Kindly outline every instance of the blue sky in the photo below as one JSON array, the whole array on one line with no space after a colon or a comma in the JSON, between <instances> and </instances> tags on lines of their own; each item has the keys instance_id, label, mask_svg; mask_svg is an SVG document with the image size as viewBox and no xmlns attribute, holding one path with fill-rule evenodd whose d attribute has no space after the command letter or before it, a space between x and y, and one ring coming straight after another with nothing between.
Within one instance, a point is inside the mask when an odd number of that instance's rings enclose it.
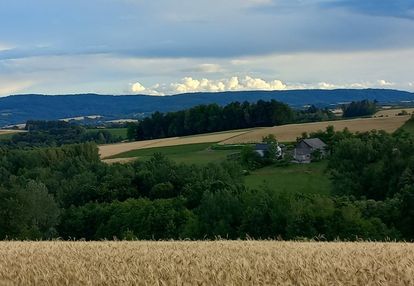
<instances>
[{"instance_id":1,"label":"blue sky","mask_svg":"<svg viewBox=\"0 0 414 286\"><path fill-rule=\"evenodd\" d=\"M369 87L392 88L414 91L414 0L211 0L207 1L171 0L146 1L142 0L2 0L0 4L0 96L23 93L40 93L55 94L93 92L108 94L132 94L137 93L161 95L183 92L259 89L333 88L360 88Z\"/></svg>"}]
</instances>

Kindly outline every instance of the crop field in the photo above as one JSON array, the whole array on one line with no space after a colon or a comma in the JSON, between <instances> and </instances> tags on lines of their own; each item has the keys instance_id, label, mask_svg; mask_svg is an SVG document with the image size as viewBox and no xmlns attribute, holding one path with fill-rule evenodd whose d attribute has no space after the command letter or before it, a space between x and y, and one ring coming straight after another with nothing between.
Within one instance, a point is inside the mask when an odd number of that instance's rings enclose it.
<instances>
[{"instance_id":1,"label":"crop field","mask_svg":"<svg viewBox=\"0 0 414 286\"><path fill-rule=\"evenodd\" d=\"M328 176L325 172L326 168L326 162L317 162L319 163L305 164L294 164L284 167L269 166L252 172L250 175L245 177L245 183L247 187L254 188L266 187L276 192L283 192L307 194L314 194L329 195L332 186Z\"/></svg>"},{"instance_id":2,"label":"crop field","mask_svg":"<svg viewBox=\"0 0 414 286\"><path fill-rule=\"evenodd\" d=\"M205 134L193 136L179 137L160 139L140 141L134 142L103 145L99 147L100 155L103 159L111 157L115 155L135 150L151 148L165 147L194 144L205 143L211 143L220 142L229 139L233 137L238 136L250 131L250 129L246 130L224 132Z\"/></svg>"},{"instance_id":3,"label":"crop field","mask_svg":"<svg viewBox=\"0 0 414 286\"><path fill-rule=\"evenodd\" d=\"M346 127L352 132L363 132L370 131L374 129L379 130L383 130L392 133L403 125L410 117L408 116L399 116L395 117L366 118L346 120L330 121L312 123L296 124L292 124L267 128L263 128L243 134L239 136L231 138L220 143L227 144L252 143L261 141L263 137L269 134L274 134L280 142L294 142L298 136L299 138L303 132L311 133L320 130L325 130L330 125L334 126L336 130L342 130Z\"/></svg>"},{"instance_id":4,"label":"crop field","mask_svg":"<svg viewBox=\"0 0 414 286\"><path fill-rule=\"evenodd\" d=\"M400 114L404 111L408 113L410 115L414 113L414 108L400 108L396 109L388 109L382 110L378 112L373 116L376 117L391 117L402 116L398 114Z\"/></svg>"},{"instance_id":5,"label":"crop field","mask_svg":"<svg viewBox=\"0 0 414 286\"><path fill-rule=\"evenodd\" d=\"M0 242L0 285L7 285L414 285L414 245L406 243L325 243L258 241L216 241L212 242Z\"/></svg>"}]
</instances>

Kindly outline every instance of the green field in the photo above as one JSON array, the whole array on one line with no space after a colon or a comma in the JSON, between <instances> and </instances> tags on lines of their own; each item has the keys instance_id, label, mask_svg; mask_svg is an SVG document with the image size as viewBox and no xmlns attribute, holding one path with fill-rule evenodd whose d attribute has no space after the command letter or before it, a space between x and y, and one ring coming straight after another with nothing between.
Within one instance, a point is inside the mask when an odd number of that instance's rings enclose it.
<instances>
[{"instance_id":1,"label":"green field","mask_svg":"<svg viewBox=\"0 0 414 286\"><path fill-rule=\"evenodd\" d=\"M14 134L13 133L9 133L7 134L0 134L0 140L7 140L11 139Z\"/></svg>"},{"instance_id":2,"label":"green field","mask_svg":"<svg viewBox=\"0 0 414 286\"><path fill-rule=\"evenodd\" d=\"M143 149L135 150L116 155L114 158L127 158L136 157L142 160L148 160L155 153L161 153L173 160L179 163L195 164L199 165L214 162L218 162L222 161L226 159L228 155L239 151L235 150L211 150L212 143L200 143L198 144L193 144L174 146L166 147L162 147Z\"/></svg>"},{"instance_id":3,"label":"green field","mask_svg":"<svg viewBox=\"0 0 414 286\"><path fill-rule=\"evenodd\" d=\"M328 176L325 172L326 166L326 162L317 162L319 163L303 164L294 164L284 167L269 166L255 171L245 178L246 186L253 188L266 187L278 192L291 192L304 193L321 194L326 195L330 193L331 183Z\"/></svg>"},{"instance_id":4,"label":"green field","mask_svg":"<svg viewBox=\"0 0 414 286\"><path fill-rule=\"evenodd\" d=\"M330 193L331 185L328 175L325 172L326 166L326 162L320 162L309 164L294 164L284 167L270 166L254 171L249 175L245 177L245 182L248 187L255 188L259 188L264 186L278 192L290 192L320 194L326 195ZM136 157L142 160L148 160L155 153L161 153L173 160L179 163L195 164L199 165L226 160L228 155L239 152L238 150L214 150L211 148L215 144L207 143L195 144L144 149L136 150L123 153L115 156L117 158L125 158Z\"/></svg>"},{"instance_id":5,"label":"green field","mask_svg":"<svg viewBox=\"0 0 414 286\"><path fill-rule=\"evenodd\" d=\"M412 135L414 135L414 120L412 119L411 119L407 121L400 129L404 130Z\"/></svg>"},{"instance_id":6,"label":"green field","mask_svg":"<svg viewBox=\"0 0 414 286\"><path fill-rule=\"evenodd\" d=\"M14 132L16 133L0 133L0 139L1 141L10 140L15 134L19 132L19 131Z\"/></svg>"}]
</instances>

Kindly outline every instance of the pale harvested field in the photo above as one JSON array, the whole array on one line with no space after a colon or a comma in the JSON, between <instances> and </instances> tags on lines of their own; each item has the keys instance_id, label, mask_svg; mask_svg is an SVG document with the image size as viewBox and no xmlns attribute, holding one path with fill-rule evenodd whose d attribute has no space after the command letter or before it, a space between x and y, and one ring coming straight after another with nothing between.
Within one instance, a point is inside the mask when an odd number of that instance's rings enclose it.
<instances>
[{"instance_id":1,"label":"pale harvested field","mask_svg":"<svg viewBox=\"0 0 414 286\"><path fill-rule=\"evenodd\" d=\"M295 141L297 137L300 137L303 132L311 133L320 130L325 130L330 125L334 126L336 130L342 130L346 127L352 132L363 132L370 131L374 129L379 130L383 130L389 132L393 132L403 125L410 117L408 116L395 116L395 117L367 118L347 120L329 121L312 123L297 124L293 124L273 127L265 128L249 132L239 136L231 138L220 143L227 144L252 143L261 142L263 136L270 134L274 134L279 142L290 142Z\"/></svg>"},{"instance_id":2,"label":"pale harvested field","mask_svg":"<svg viewBox=\"0 0 414 286\"><path fill-rule=\"evenodd\" d=\"M413 114L414 112L414 108L401 108L399 109L390 109L382 110L378 112L374 115L374 117L385 116L392 117L399 116L397 115L403 111L405 111L409 114Z\"/></svg>"},{"instance_id":3,"label":"pale harvested field","mask_svg":"<svg viewBox=\"0 0 414 286\"><path fill-rule=\"evenodd\" d=\"M22 132L26 132L25 131L19 130L0 130L0 135L11 134Z\"/></svg>"},{"instance_id":4,"label":"pale harvested field","mask_svg":"<svg viewBox=\"0 0 414 286\"><path fill-rule=\"evenodd\" d=\"M0 242L0 285L414 285L414 244L380 243L315 243L238 241L232 242L220 241L216 242Z\"/></svg>"},{"instance_id":5,"label":"pale harvested field","mask_svg":"<svg viewBox=\"0 0 414 286\"><path fill-rule=\"evenodd\" d=\"M149 148L149 146L158 142L165 142L177 139L178 138L166 138L164 139L148 140L142 141L123 143L112 144L104 145L99 146L99 153L102 159L103 158L109 157L111 156L125 152L140 149L145 147Z\"/></svg>"},{"instance_id":6,"label":"pale harvested field","mask_svg":"<svg viewBox=\"0 0 414 286\"><path fill-rule=\"evenodd\" d=\"M99 152L102 159L118 154L134 150L149 148L174 146L191 144L204 143L209 143L220 142L229 139L233 137L238 136L250 131L251 130L241 130L239 131L234 131L205 134L195 136L179 137L160 139L141 141L127 143L123 143L106 145L99 146Z\"/></svg>"},{"instance_id":7,"label":"pale harvested field","mask_svg":"<svg viewBox=\"0 0 414 286\"><path fill-rule=\"evenodd\" d=\"M133 157L129 158L118 158L106 159L102 159L101 161L108 164L113 164L118 163L125 164L130 163L139 159L138 157Z\"/></svg>"}]
</instances>

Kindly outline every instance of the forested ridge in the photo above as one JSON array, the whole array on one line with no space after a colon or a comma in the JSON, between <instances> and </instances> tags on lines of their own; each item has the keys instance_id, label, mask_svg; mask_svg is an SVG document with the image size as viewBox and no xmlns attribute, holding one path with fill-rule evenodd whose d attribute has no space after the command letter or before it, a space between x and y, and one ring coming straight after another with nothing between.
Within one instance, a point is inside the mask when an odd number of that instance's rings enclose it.
<instances>
[{"instance_id":1,"label":"forested ridge","mask_svg":"<svg viewBox=\"0 0 414 286\"><path fill-rule=\"evenodd\" d=\"M5 148L0 148L0 239L48 239L53 238L94 240L99 239L212 239L218 237L233 239L240 238L272 238L291 239L306 238L355 240L360 239L383 240L391 239L404 240L414 240L414 139L403 131L392 135L382 132L374 132L354 135L346 131L336 132L330 127L327 131L311 135L321 137L328 143L331 151L328 172L333 182L332 194L328 196L318 195L292 194L270 190L265 187L250 189L243 184L245 167L237 160L203 166L177 164L158 154L148 161L129 164L106 165L100 161L96 145L91 143L25 150Z\"/></svg>"}]
</instances>

